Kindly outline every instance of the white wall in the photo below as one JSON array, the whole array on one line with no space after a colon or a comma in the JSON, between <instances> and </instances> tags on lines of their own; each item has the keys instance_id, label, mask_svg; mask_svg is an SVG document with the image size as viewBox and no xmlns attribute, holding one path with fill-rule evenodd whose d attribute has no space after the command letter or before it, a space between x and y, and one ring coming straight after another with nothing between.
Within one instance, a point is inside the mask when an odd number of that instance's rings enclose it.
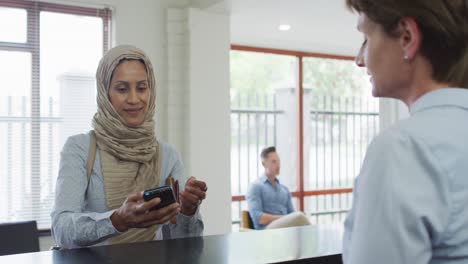
<instances>
[{"instance_id":1,"label":"white wall","mask_svg":"<svg viewBox=\"0 0 468 264\"><path fill-rule=\"evenodd\" d=\"M167 106L168 115L167 130L168 139L180 152L186 167L189 165L188 150L186 136L188 133L188 120L189 76L189 56L188 21L188 13L187 8L170 8L167 13L168 61L168 83Z\"/></svg>"},{"instance_id":2,"label":"white wall","mask_svg":"<svg viewBox=\"0 0 468 264\"><path fill-rule=\"evenodd\" d=\"M230 164L229 65L230 38L229 33L229 16L224 13L214 13L191 8L170 8L168 12L167 30L168 34L168 112L168 137L181 150L187 173L206 181L209 187L208 198L203 204L202 209L205 225L205 234L217 234L229 232L230 228Z\"/></svg>"},{"instance_id":3,"label":"white wall","mask_svg":"<svg viewBox=\"0 0 468 264\"><path fill-rule=\"evenodd\" d=\"M208 198L201 209L205 220L206 234L217 234L230 232L231 226L230 162L230 138L229 57L230 44L229 25L229 16L225 14L215 14L190 8L189 13L190 70L189 77L190 92L189 107L189 149L190 163L189 170L195 175L205 180L209 186Z\"/></svg>"}]
</instances>

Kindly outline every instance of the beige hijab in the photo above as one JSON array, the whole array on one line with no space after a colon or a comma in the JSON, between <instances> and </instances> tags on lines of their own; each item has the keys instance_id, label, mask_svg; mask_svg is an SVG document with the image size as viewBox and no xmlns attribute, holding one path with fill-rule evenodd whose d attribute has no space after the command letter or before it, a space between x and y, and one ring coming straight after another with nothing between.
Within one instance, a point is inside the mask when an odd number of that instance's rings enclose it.
<instances>
[{"instance_id":1,"label":"beige hijab","mask_svg":"<svg viewBox=\"0 0 468 264\"><path fill-rule=\"evenodd\" d=\"M97 101L98 109L92 121L100 152L102 173L103 175L108 209L112 210L121 206L129 194L159 186L161 153L158 142L156 139L153 119L155 112L155 80L152 65L144 52L134 46L122 45L111 49L104 55L99 64L96 75L97 85ZM143 62L146 68L149 89L151 94L148 107L144 122L138 127L129 127L116 111L110 101L108 93L113 72L122 60L138 60ZM144 229L132 229L109 240L111 244L153 240L157 225Z\"/></svg>"}]
</instances>

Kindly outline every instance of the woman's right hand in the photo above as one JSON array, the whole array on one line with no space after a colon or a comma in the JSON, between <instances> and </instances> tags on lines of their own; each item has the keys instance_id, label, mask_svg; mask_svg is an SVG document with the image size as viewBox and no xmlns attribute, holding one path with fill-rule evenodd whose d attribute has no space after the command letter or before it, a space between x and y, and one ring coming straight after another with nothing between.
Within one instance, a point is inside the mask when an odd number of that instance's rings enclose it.
<instances>
[{"instance_id":1,"label":"woman's right hand","mask_svg":"<svg viewBox=\"0 0 468 264\"><path fill-rule=\"evenodd\" d=\"M156 224L162 224L168 221L180 211L180 206L177 202L157 210L149 210L161 202L160 198L156 198L146 202L143 199L142 192L137 192L139 193L130 194L124 202L121 207L114 211L110 218L113 225L119 232L124 232L131 228L146 228Z\"/></svg>"}]
</instances>

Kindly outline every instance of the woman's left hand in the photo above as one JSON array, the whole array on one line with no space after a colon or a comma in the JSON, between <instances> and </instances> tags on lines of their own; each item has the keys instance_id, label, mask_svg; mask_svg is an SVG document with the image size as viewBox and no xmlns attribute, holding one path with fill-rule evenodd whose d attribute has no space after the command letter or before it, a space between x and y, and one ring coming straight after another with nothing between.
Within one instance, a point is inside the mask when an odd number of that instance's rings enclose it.
<instances>
[{"instance_id":1,"label":"woman's left hand","mask_svg":"<svg viewBox=\"0 0 468 264\"><path fill-rule=\"evenodd\" d=\"M180 192L181 211L184 215L191 216L196 212L197 208L202 201L206 198L207 186L204 181L196 180L195 177L190 177L186 182L184 191Z\"/></svg>"}]
</instances>

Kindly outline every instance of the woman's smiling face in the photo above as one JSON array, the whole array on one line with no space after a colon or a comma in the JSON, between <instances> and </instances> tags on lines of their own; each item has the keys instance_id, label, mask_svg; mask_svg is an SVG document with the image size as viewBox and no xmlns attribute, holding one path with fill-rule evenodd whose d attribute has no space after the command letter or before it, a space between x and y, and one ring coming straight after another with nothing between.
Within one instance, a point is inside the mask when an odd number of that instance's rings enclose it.
<instances>
[{"instance_id":1,"label":"woman's smiling face","mask_svg":"<svg viewBox=\"0 0 468 264\"><path fill-rule=\"evenodd\" d=\"M145 65L141 62L137 60L124 60L114 70L111 81L109 91L109 99L115 109L129 127L138 127L144 122L148 108L151 92L149 88L147 75Z\"/></svg>"}]
</instances>

